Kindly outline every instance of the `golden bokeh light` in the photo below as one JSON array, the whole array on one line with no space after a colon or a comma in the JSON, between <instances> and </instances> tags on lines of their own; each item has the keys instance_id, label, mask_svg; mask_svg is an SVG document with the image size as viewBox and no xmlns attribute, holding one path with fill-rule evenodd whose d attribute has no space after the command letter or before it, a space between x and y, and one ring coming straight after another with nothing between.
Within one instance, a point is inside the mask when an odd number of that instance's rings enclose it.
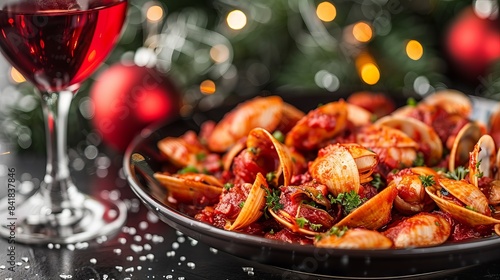
<instances>
[{"instance_id":1,"label":"golden bokeh light","mask_svg":"<svg viewBox=\"0 0 500 280\"><path fill-rule=\"evenodd\" d=\"M200 87L200 91L201 93L209 95L215 93L216 89L216 87L215 83L211 80L206 80L202 82L201 81Z\"/></svg>"},{"instance_id":2,"label":"golden bokeh light","mask_svg":"<svg viewBox=\"0 0 500 280\"><path fill-rule=\"evenodd\" d=\"M22 74L16 69L13 67L11 67L10 74L10 76L13 82L16 83L21 83L26 81L26 80Z\"/></svg>"},{"instance_id":3,"label":"golden bokeh light","mask_svg":"<svg viewBox=\"0 0 500 280\"><path fill-rule=\"evenodd\" d=\"M366 63L368 64L363 65L360 72L361 72L361 77L363 81L364 82L370 85L374 85L375 84L379 81L380 77L380 72L378 68L375 64L371 63Z\"/></svg>"},{"instance_id":4,"label":"golden bokeh light","mask_svg":"<svg viewBox=\"0 0 500 280\"><path fill-rule=\"evenodd\" d=\"M336 17L337 11L336 12L336 7L331 3L327 1L323 2L322 2L317 6L316 13L319 19L325 22L329 22L333 21Z\"/></svg>"},{"instance_id":5,"label":"golden bokeh light","mask_svg":"<svg viewBox=\"0 0 500 280\"><path fill-rule=\"evenodd\" d=\"M227 16L226 20L229 27L234 30L239 30L243 28L247 23L247 16L240 10L232 10Z\"/></svg>"},{"instance_id":6,"label":"golden bokeh light","mask_svg":"<svg viewBox=\"0 0 500 280\"><path fill-rule=\"evenodd\" d=\"M210 58L216 63L222 63L228 60L230 55L229 49L224 45L220 44L213 46L210 50Z\"/></svg>"},{"instance_id":7,"label":"golden bokeh light","mask_svg":"<svg viewBox=\"0 0 500 280\"><path fill-rule=\"evenodd\" d=\"M157 5L153 5L147 9L146 16L148 20L153 22L160 21L163 17L164 13L163 8Z\"/></svg>"},{"instance_id":8,"label":"golden bokeh light","mask_svg":"<svg viewBox=\"0 0 500 280\"><path fill-rule=\"evenodd\" d=\"M409 58L413 60L419 60L423 55L424 49L423 51L423 46L418 41L414 40L409 40L406 46L406 52Z\"/></svg>"},{"instance_id":9,"label":"golden bokeh light","mask_svg":"<svg viewBox=\"0 0 500 280\"><path fill-rule=\"evenodd\" d=\"M371 27L368 23L364 22L358 22L353 26L353 30L352 30L354 38L360 42L367 42L372 39L373 33L373 31Z\"/></svg>"}]
</instances>

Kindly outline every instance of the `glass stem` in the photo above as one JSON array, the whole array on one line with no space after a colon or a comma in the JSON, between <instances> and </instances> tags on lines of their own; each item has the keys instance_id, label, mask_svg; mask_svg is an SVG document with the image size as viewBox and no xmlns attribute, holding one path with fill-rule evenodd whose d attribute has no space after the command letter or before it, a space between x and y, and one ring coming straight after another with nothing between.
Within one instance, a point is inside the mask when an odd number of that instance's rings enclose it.
<instances>
[{"instance_id":1,"label":"glass stem","mask_svg":"<svg viewBox=\"0 0 500 280\"><path fill-rule=\"evenodd\" d=\"M79 205L71 205L82 201L77 196L81 196L71 179L69 167L69 162L67 154L67 133L68 115L71 103L74 93L70 91L62 91L56 93L50 92L42 95L42 106L45 119L47 158L46 173L43 181L40 187L40 191L46 202L48 214L54 214L61 213L64 209L73 208Z\"/></svg>"}]
</instances>

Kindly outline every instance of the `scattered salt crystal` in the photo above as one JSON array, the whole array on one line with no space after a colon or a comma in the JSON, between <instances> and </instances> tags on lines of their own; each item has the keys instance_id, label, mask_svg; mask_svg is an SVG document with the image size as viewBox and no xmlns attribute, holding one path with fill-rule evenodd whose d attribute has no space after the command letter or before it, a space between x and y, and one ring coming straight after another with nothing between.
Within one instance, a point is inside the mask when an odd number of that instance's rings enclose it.
<instances>
[{"instance_id":1,"label":"scattered salt crystal","mask_svg":"<svg viewBox=\"0 0 500 280\"><path fill-rule=\"evenodd\" d=\"M122 232L124 233L128 233L129 231L129 227L125 226L122 227Z\"/></svg>"},{"instance_id":2,"label":"scattered salt crystal","mask_svg":"<svg viewBox=\"0 0 500 280\"><path fill-rule=\"evenodd\" d=\"M139 228L142 230L144 230L148 228L148 223L145 221L143 221L139 223Z\"/></svg>"},{"instance_id":3,"label":"scattered salt crystal","mask_svg":"<svg viewBox=\"0 0 500 280\"><path fill-rule=\"evenodd\" d=\"M159 217L152 212L150 210L147 214L147 220L152 223L157 223L159 221Z\"/></svg>"},{"instance_id":4,"label":"scattered salt crystal","mask_svg":"<svg viewBox=\"0 0 500 280\"><path fill-rule=\"evenodd\" d=\"M255 269L252 267L242 267L242 268L244 272L252 271Z\"/></svg>"},{"instance_id":5,"label":"scattered salt crystal","mask_svg":"<svg viewBox=\"0 0 500 280\"><path fill-rule=\"evenodd\" d=\"M115 269L119 272L121 272L123 269L123 267L121 266L115 266Z\"/></svg>"},{"instance_id":6,"label":"scattered salt crystal","mask_svg":"<svg viewBox=\"0 0 500 280\"><path fill-rule=\"evenodd\" d=\"M50 243L48 243L47 246L49 249L53 249L54 248L54 244Z\"/></svg>"},{"instance_id":7,"label":"scattered salt crystal","mask_svg":"<svg viewBox=\"0 0 500 280\"><path fill-rule=\"evenodd\" d=\"M137 266L137 270L139 271L142 270L142 266Z\"/></svg>"},{"instance_id":8,"label":"scattered salt crystal","mask_svg":"<svg viewBox=\"0 0 500 280\"><path fill-rule=\"evenodd\" d=\"M16 262L17 267L18 266L21 266L22 264L22 262Z\"/></svg>"},{"instance_id":9,"label":"scattered salt crystal","mask_svg":"<svg viewBox=\"0 0 500 280\"><path fill-rule=\"evenodd\" d=\"M91 258L90 261L90 263L95 264L97 263L97 260L95 258Z\"/></svg>"},{"instance_id":10,"label":"scattered salt crystal","mask_svg":"<svg viewBox=\"0 0 500 280\"><path fill-rule=\"evenodd\" d=\"M79 242L75 244L75 248L79 250L88 248L89 247L89 243L87 242Z\"/></svg>"},{"instance_id":11,"label":"scattered salt crystal","mask_svg":"<svg viewBox=\"0 0 500 280\"><path fill-rule=\"evenodd\" d=\"M177 238L177 241L180 243L184 243L185 241L185 237L181 236Z\"/></svg>"},{"instance_id":12,"label":"scattered salt crystal","mask_svg":"<svg viewBox=\"0 0 500 280\"><path fill-rule=\"evenodd\" d=\"M107 280L108 279L108 275L107 274L103 274L103 280Z\"/></svg>"},{"instance_id":13,"label":"scattered salt crystal","mask_svg":"<svg viewBox=\"0 0 500 280\"><path fill-rule=\"evenodd\" d=\"M22 257L21 260L25 262L28 262L29 258L28 260L28 257Z\"/></svg>"},{"instance_id":14,"label":"scattered salt crystal","mask_svg":"<svg viewBox=\"0 0 500 280\"><path fill-rule=\"evenodd\" d=\"M62 274L61 274L58 276L62 279L72 279L72 275Z\"/></svg>"},{"instance_id":15,"label":"scattered salt crystal","mask_svg":"<svg viewBox=\"0 0 500 280\"><path fill-rule=\"evenodd\" d=\"M188 262L187 265L189 268L194 269L195 267L195 263L193 262Z\"/></svg>"},{"instance_id":16,"label":"scattered salt crystal","mask_svg":"<svg viewBox=\"0 0 500 280\"><path fill-rule=\"evenodd\" d=\"M218 252L218 250L214 248L211 247L209 250L211 250L209 251L215 254L219 253Z\"/></svg>"},{"instance_id":17,"label":"scattered salt crystal","mask_svg":"<svg viewBox=\"0 0 500 280\"><path fill-rule=\"evenodd\" d=\"M131 244L130 248L136 253L138 253L142 251L143 251L143 246L135 244Z\"/></svg>"},{"instance_id":18,"label":"scattered salt crystal","mask_svg":"<svg viewBox=\"0 0 500 280\"><path fill-rule=\"evenodd\" d=\"M58 249L62 248L61 247L61 245L59 244L55 244L55 248Z\"/></svg>"},{"instance_id":19,"label":"scattered salt crystal","mask_svg":"<svg viewBox=\"0 0 500 280\"><path fill-rule=\"evenodd\" d=\"M138 235L135 235L134 237L134 241L139 242L143 241L142 240L142 236Z\"/></svg>"},{"instance_id":20,"label":"scattered salt crystal","mask_svg":"<svg viewBox=\"0 0 500 280\"><path fill-rule=\"evenodd\" d=\"M118 249L114 249L113 252L118 255L122 254L121 253L121 249L117 248Z\"/></svg>"},{"instance_id":21,"label":"scattered salt crystal","mask_svg":"<svg viewBox=\"0 0 500 280\"><path fill-rule=\"evenodd\" d=\"M73 244L69 244L66 246L68 250L73 251L75 250L75 245Z\"/></svg>"},{"instance_id":22,"label":"scattered salt crystal","mask_svg":"<svg viewBox=\"0 0 500 280\"><path fill-rule=\"evenodd\" d=\"M176 230L176 235L181 236L185 235L181 232L180 231Z\"/></svg>"},{"instance_id":23,"label":"scattered salt crystal","mask_svg":"<svg viewBox=\"0 0 500 280\"><path fill-rule=\"evenodd\" d=\"M175 251L170 251L166 253L166 256L169 257L174 257L175 255Z\"/></svg>"},{"instance_id":24,"label":"scattered salt crystal","mask_svg":"<svg viewBox=\"0 0 500 280\"><path fill-rule=\"evenodd\" d=\"M155 235L152 237L152 241L155 243L162 243L164 241L164 237L163 236Z\"/></svg>"},{"instance_id":25,"label":"scattered salt crystal","mask_svg":"<svg viewBox=\"0 0 500 280\"><path fill-rule=\"evenodd\" d=\"M130 227L129 232L130 235L134 235L138 232L137 231L134 227Z\"/></svg>"},{"instance_id":26,"label":"scattered salt crystal","mask_svg":"<svg viewBox=\"0 0 500 280\"><path fill-rule=\"evenodd\" d=\"M144 246L144 250L150 251L152 249L151 245L150 245L146 243L147 244L144 244L143 248Z\"/></svg>"},{"instance_id":27,"label":"scattered salt crystal","mask_svg":"<svg viewBox=\"0 0 500 280\"><path fill-rule=\"evenodd\" d=\"M126 260L129 261L133 261L134 257L133 259L133 256L127 256Z\"/></svg>"},{"instance_id":28,"label":"scattered salt crystal","mask_svg":"<svg viewBox=\"0 0 500 280\"><path fill-rule=\"evenodd\" d=\"M30 268L30 267L31 266L27 265L24 267L26 270Z\"/></svg>"},{"instance_id":29,"label":"scattered salt crystal","mask_svg":"<svg viewBox=\"0 0 500 280\"><path fill-rule=\"evenodd\" d=\"M132 267L128 267L130 268L125 269L125 272L129 273L134 272L134 268Z\"/></svg>"},{"instance_id":30,"label":"scattered salt crystal","mask_svg":"<svg viewBox=\"0 0 500 280\"><path fill-rule=\"evenodd\" d=\"M173 276L172 275L168 275L167 274L166 279L173 279Z\"/></svg>"},{"instance_id":31,"label":"scattered salt crystal","mask_svg":"<svg viewBox=\"0 0 500 280\"><path fill-rule=\"evenodd\" d=\"M186 257L185 256L181 256L180 259L180 261L185 261L186 259Z\"/></svg>"},{"instance_id":32,"label":"scattered salt crystal","mask_svg":"<svg viewBox=\"0 0 500 280\"><path fill-rule=\"evenodd\" d=\"M118 242L122 244L126 244L127 240L124 238L120 238L119 237Z\"/></svg>"},{"instance_id":33,"label":"scattered salt crystal","mask_svg":"<svg viewBox=\"0 0 500 280\"><path fill-rule=\"evenodd\" d=\"M146 256L148 260L153 260L154 259L154 255L152 254L147 254L147 256Z\"/></svg>"},{"instance_id":34,"label":"scattered salt crystal","mask_svg":"<svg viewBox=\"0 0 500 280\"><path fill-rule=\"evenodd\" d=\"M148 258L145 256L140 256L139 259L140 261L144 261Z\"/></svg>"},{"instance_id":35,"label":"scattered salt crystal","mask_svg":"<svg viewBox=\"0 0 500 280\"><path fill-rule=\"evenodd\" d=\"M179 248L179 243L175 242L172 243L172 248L175 250Z\"/></svg>"},{"instance_id":36,"label":"scattered salt crystal","mask_svg":"<svg viewBox=\"0 0 500 280\"><path fill-rule=\"evenodd\" d=\"M198 241L194 239L190 238L189 237L191 246L196 246L198 243Z\"/></svg>"},{"instance_id":37,"label":"scattered salt crystal","mask_svg":"<svg viewBox=\"0 0 500 280\"><path fill-rule=\"evenodd\" d=\"M146 233L144 236L146 240L151 240L153 237L153 235L149 233Z\"/></svg>"}]
</instances>

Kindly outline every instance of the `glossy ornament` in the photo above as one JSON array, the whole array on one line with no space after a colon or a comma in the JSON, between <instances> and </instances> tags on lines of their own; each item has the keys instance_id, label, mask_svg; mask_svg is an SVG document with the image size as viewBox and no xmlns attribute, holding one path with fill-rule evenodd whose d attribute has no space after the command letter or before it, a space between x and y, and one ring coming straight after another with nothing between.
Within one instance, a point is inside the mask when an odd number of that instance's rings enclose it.
<instances>
[{"instance_id":1,"label":"glossy ornament","mask_svg":"<svg viewBox=\"0 0 500 280\"><path fill-rule=\"evenodd\" d=\"M135 65L115 64L101 73L89 92L95 107L95 114L93 118L93 125L101 135L105 143L119 151L124 151L132 139L144 128L150 124L161 121L176 118L179 113L181 99L179 91L169 77L154 68L143 67Z\"/></svg>"}]
</instances>

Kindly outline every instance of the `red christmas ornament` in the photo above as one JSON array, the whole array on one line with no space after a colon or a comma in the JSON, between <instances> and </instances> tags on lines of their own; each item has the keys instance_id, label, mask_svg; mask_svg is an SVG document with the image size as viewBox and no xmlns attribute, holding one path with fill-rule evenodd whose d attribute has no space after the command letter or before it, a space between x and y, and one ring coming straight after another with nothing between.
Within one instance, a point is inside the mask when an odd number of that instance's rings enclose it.
<instances>
[{"instance_id":1,"label":"red christmas ornament","mask_svg":"<svg viewBox=\"0 0 500 280\"><path fill-rule=\"evenodd\" d=\"M456 69L470 79L476 79L481 75L485 73L489 66L496 60L500 59L500 19L493 20L478 17L472 8L469 7L464 9L458 17L451 24L448 31L446 39L446 48L452 61L458 69Z\"/></svg>"},{"instance_id":2,"label":"red christmas ornament","mask_svg":"<svg viewBox=\"0 0 500 280\"><path fill-rule=\"evenodd\" d=\"M154 68L141 67L136 65L115 64L103 72L93 84L89 94L93 101L95 108L95 114L93 120L94 126L102 136L104 142L110 146L120 151L124 151L132 139L144 128L148 125L158 121L164 120L178 116L181 98L179 92L167 76L161 73Z\"/></svg>"}]
</instances>

